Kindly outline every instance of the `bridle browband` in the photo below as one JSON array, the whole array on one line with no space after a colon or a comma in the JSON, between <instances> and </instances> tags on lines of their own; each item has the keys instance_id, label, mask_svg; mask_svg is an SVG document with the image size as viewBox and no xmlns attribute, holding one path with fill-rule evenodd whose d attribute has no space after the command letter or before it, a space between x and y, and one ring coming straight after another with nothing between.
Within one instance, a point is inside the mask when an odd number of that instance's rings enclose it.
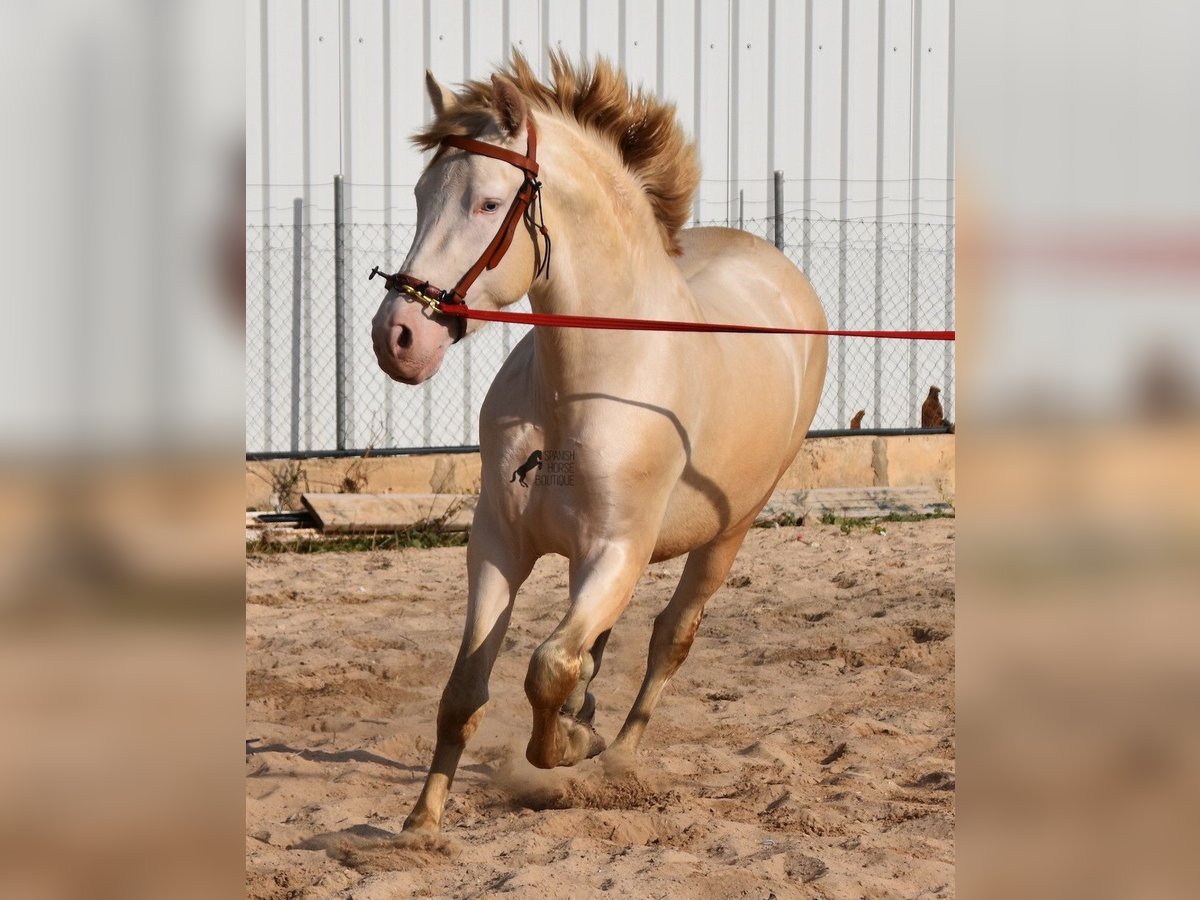
<instances>
[{"instance_id":1,"label":"bridle browband","mask_svg":"<svg viewBox=\"0 0 1200 900\"><path fill-rule=\"evenodd\" d=\"M466 306L466 293L481 274L498 266L512 243L518 223L523 219L531 230L539 233L545 239L545 248L534 275L535 279L544 272L549 276L551 244L549 232L545 225L540 193L542 185L537 179L539 167L536 157L537 136L533 120L531 116L527 120L527 146L525 155L486 142L459 136L448 136L441 141L441 148L451 147L502 161L523 171L525 176L496 234L478 259L449 291L406 273L384 274L377 266L372 269L369 279L381 274L387 289L401 292L422 303L434 312L442 312L442 306ZM457 341L466 329L464 320Z\"/></svg>"}]
</instances>

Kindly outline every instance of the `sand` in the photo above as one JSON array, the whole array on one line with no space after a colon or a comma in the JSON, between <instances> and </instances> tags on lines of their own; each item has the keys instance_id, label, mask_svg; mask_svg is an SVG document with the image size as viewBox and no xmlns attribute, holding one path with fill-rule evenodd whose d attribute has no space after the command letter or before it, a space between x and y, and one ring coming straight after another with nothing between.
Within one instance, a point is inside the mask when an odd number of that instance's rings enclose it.
<instances>
[{"instance_id":1,"label":"sand","mask_svg":"<svg viewBox=\"0 0 1200 900\"><path fill-rule=\"evenodd\" d=\"M492 679L489 712L464 757L448 805L441 839L414 845L396 837L419 791L432 748L436 704L458 645L465 608L465 549L270 555L248 559L247 652L247 895L254 898L478 897L500 892L517 898L944 897L954 896L953 519L939 519L841 531L837 526L753 529L724 588L712 598L691 655L663 697L636 761L592 759L574 768L541 772L523 760L530 716L522 685L530 654L565 611L566 562L546 557L525 585ZM675 560L650 567L610 640L595 691L599 733L614 737L640 683L652 619L669 597L683 565Z\"/></svg>"}]
</instances>

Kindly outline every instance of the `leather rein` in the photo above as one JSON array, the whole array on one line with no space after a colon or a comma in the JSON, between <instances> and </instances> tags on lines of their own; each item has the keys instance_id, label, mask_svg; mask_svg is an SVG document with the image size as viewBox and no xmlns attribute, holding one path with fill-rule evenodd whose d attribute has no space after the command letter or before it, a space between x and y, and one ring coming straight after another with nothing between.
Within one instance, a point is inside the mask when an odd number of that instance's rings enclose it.
<instances>
[{"instance_id":1,"label":"leather rein","mask_svg":"<svg viewBox=\"0 0 1200 900\"><path fill-rule=\"evenodd\" d=\"M549 277L551 242L544 220L536 156L537 138L533 118L527 118L527 146L525 155L491 144L460 136L448 136L440 144L502 161L524 171L525 177L497 233L479 258L450 290L443 289L406 273L385 274L375 266L368 277L382 276L387 290L400 292L423 304L433 312L456 317L464 321L455 342L464 335L466 319L546 326L617 330L814 335L922 340L955 341L955 331L893 331L804 329L678 321L470 309L466 303L466 293L481 274L498 266L512 243L518 223L522 220L545 240L545 248L534 274L534 280L544 273Z\"/></svg>"}]
</instances>

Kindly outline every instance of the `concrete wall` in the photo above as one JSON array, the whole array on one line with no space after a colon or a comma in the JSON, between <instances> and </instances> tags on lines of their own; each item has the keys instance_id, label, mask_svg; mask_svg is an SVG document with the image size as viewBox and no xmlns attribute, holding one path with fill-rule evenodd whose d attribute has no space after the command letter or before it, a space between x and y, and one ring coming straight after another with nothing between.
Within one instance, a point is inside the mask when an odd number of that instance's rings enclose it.
<instances>
[{"instance_id":1,"label":"concrete wall","mask_svg":"<svg viewBox=\"0 0 1200 900\"><path fill-rule=\"evenodd\" d=\"M955 489L955 435L947 434L882 437L862 436L811 439L806 443L779 483L781 489L832 487L909 486L926 485L936 488L947 500L953 500ZM339 491L347 477L354 481L362 493L476 493L480 483L480 457L475 453L370 458L313 458L290 464L302 468L295 499L304 491L322 492ZM246 508L263 509L272 508L272 477L289 463L280 461L246 463Z\"/></svg>"}]
</instances>

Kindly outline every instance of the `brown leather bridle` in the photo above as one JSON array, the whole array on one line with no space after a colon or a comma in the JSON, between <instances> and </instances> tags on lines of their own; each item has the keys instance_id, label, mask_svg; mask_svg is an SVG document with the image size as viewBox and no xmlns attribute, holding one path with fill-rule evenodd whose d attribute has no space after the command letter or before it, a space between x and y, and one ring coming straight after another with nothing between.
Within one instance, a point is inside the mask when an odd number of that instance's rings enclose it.
<instances>
[{"instance_id":1,"label":"brown leather bridle","mask_svg":"<svg viewBox=\"0 0 1200 900\"><path fill-rule=\"evenodd\" d=\"M532 116L527 121L527 154L522 155L502 147L466 137L448 136L441 141L441 148L452 147L505 162L523 171L526 175L497 233L479 258L450 290L442 289L412 275L399 272L389 275L374 267L368 277L383 276L386 289L398 291L424 304L433 312L442 312L442 306L466 306L465 297L471 286L483 272L497 267L512 243L518 223L524 218L529 228L538 232L545 239L545 248L534 275L535 280L544 270L548 277L551 246L549 232L545 226L540 193L542 185L537 179L539 168L536 158L536 132ZM456 341L462 337L466 324L464 320Z\"/></svg>"}]
</instances>

